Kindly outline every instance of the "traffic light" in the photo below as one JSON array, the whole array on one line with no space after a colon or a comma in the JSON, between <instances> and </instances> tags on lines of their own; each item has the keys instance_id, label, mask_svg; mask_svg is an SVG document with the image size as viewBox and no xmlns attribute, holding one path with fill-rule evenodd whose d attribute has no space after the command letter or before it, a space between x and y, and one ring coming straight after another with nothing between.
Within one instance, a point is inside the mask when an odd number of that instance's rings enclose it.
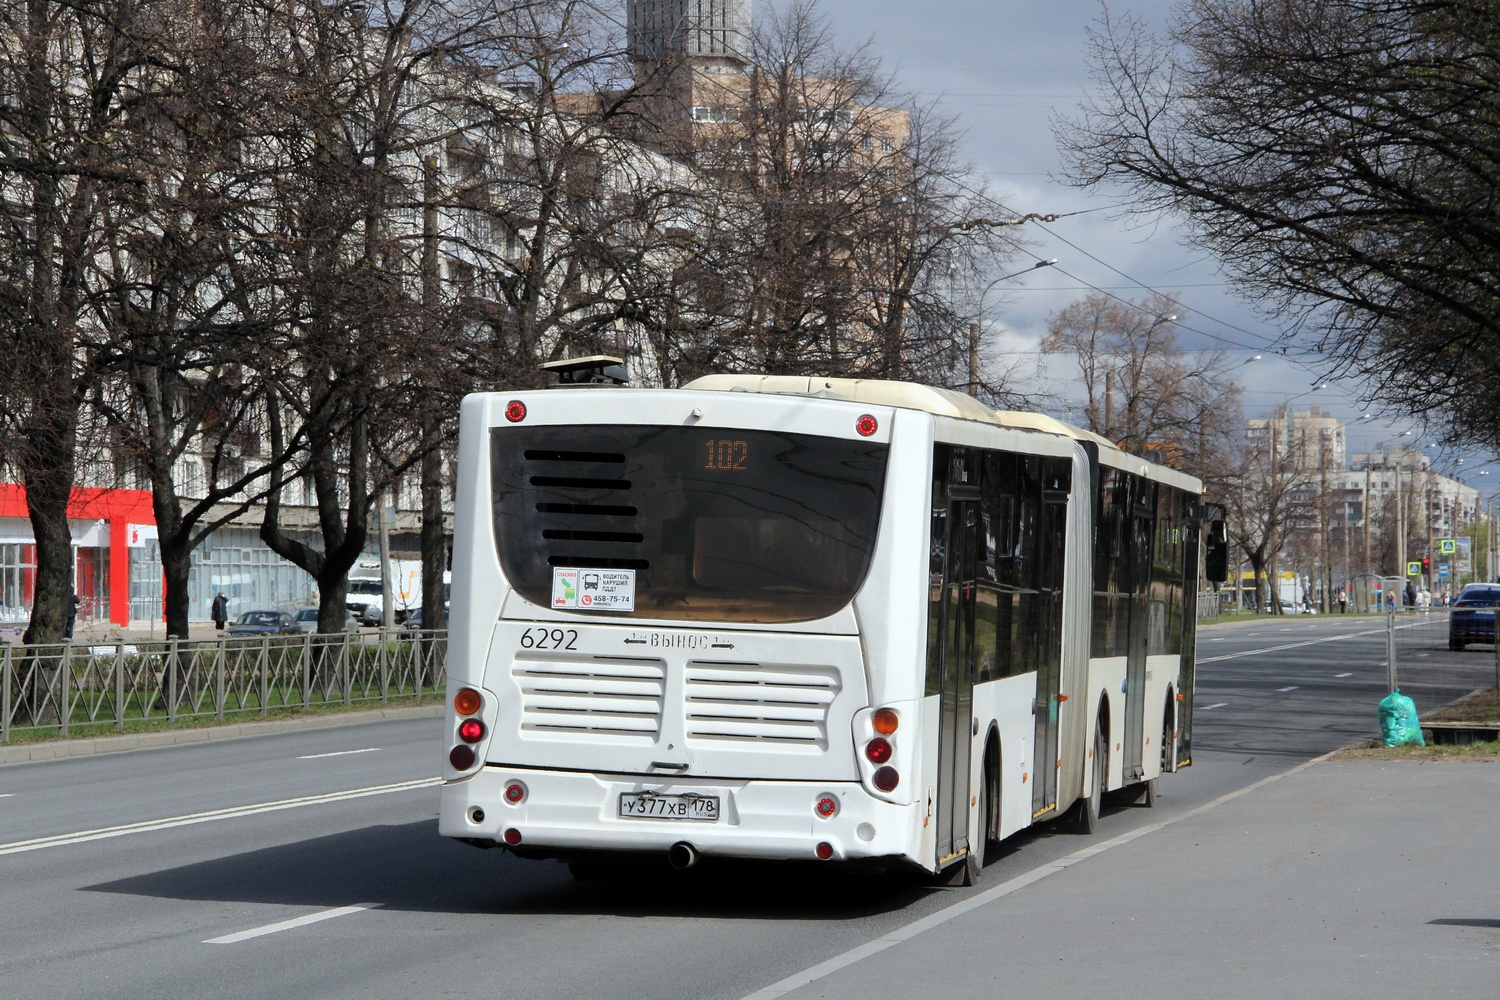
<instances>
[{"instance_id":1,"label":"traffic light","mask_svg":"<svg viewBox=\"0 0 1500 1000\"><path fill-rule=\"evenodd\" d=\"M1421 559L1423 575L1430 575L1430 557L1425 556Z\"/></svg>"}]
</instances>

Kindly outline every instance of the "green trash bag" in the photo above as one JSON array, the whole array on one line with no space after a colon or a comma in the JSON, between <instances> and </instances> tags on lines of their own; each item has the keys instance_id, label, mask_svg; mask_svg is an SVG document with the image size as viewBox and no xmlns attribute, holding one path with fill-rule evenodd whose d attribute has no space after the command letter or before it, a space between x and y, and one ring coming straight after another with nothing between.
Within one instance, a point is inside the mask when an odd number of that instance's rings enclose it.
<instances>
[{"instance_id":1,"label":"green trash bag","mask_svg":"<svg viewBox=\"0 0 1500 1000\"><path fill-rule=\"evenodd\" d=\"M1414 702L1397 689L1379 703L1378 714L1384 745L1389 747L1405 745L1426 745L1423 736Z\"/></svg>"}]
</instances>

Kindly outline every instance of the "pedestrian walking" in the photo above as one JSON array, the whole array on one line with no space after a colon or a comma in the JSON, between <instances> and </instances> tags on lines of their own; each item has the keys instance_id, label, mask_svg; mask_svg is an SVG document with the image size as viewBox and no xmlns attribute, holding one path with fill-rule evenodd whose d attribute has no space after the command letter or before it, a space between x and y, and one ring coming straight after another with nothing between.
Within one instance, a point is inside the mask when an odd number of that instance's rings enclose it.
<instances>
[{"instance_id":1,"label":"pedestrian walking","mask_svg":"<svg viewBox=\"0 0 1500 1000\"><path fill-rule=\"evenodd\" d=\"M75 624L81 602L79 596L75 593L70 593L66 626L66 638L73 639Z\"/></svg>"},{"instance_id":2,"label":"pedestrian walking","mask_svg":"<svg viewBox=\"0 0 1500 1000\"><path fill-rule=\"evenodd\" d=\"M1338 602L1340 613L1342 614L1347 612L1348 596L1345 589L1340 588L1338 592Z\"/></svg>"},{"instance_id":3,"label":"pedestrian walking","mask_svg":"<svg viewBox=\"0 0 1500 1000\"><path fill-rule=\"evenodd\" d=\"M221 631L225 628L227 620L227 596L221 592L214 597L211 607L211 615L217 630Z\"/></svg>"}]
</instances>

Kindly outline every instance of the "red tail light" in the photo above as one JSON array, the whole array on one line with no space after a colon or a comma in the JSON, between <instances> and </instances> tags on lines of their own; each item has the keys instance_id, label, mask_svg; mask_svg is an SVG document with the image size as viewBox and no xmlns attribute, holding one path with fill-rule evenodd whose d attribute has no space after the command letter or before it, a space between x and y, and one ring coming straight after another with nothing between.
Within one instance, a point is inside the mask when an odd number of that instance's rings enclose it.
<instances>
[{"instance_id":1,"label":"red tail light","mask_svg":"<svg viewBox=\"0 0 1500 1000\"><path fill-rule=\"evenodd\" d=\"M893 767L884 766L877 769L873 776L872 780L876 788L884 792L890 792L895 790L899 783L899 774Z\"/></svg>"},{"instance_id":2,"label":"red tail light","mask_svg":"<svg viewBox=\"0 0 1500 1000\"><path fill-rule=\"evenodd\" d=\"M874 434L878 428L878 421L871 415L867 414L859 417L856 422L856 432L862 436L868 437Z\"/></svg>"},{"instance_id":3,"label":"red tail light","mask_svg":"<svg viewBox=\"0 0 1500 1000\"><path fill-rule=\"evenodd\" d=\"M476 754L472 747L465 745L459 745L452 748L449 757L450 764L457 770L464 771L472 768L476 760Z\"/></svg>"},{"instance_id":4,"label":"red tail light","mask_svg":"<svg viewBox=\"0 0 1500 1000\"><path fill-rule=\"evenodd\" d=\"M816 800L815 805L815 814L824 819L831 818L838 813L838 801L833 795L823 795Z\"/></svg>"},{"instance_id":5,"label":"red tail light","mask_svg":"<svg viewBox=\"0 0 1500 1000\"><path fill-rule=\"evenodd\" d=\"M527 790L524 784L520 782L514 781L507 784L504 790L504 797L507 803L513 805L520 804L526 798Z\"/></svg>"},{"instance_id":6,"label":"red tail light","mask_svg":"<svg viewBox=\"0 0 1500 1000\"><path fill-rule=\"evenodd\" d=\"M485 729L483 723L476 719L470 718L460 724L458 732L460 738L466 743L475 743L484 737Z\"/></svg>"},{"instance_id":7,"label":"red tail light","mask_svg":"<svg viewBox=\"0 0 1500 1000\"><path fill-rule=\"evenodd\" d=\"M882 737L875 737L866 744L865 753L868 759L874 764L883 764L891 759L893 752L892 744Z\"/></svg>"},{"instance_id":8,"label":"red tail light","mask_svg":"<svg viewBox=\"0 0 1500 1000\"><path fill-rule=\"evenodd\" d=\"M506 405L504 413L507 420L514 423L523 421L528 413L525 404L518 400L512 400Z\"/></svg>"}]
</instances>

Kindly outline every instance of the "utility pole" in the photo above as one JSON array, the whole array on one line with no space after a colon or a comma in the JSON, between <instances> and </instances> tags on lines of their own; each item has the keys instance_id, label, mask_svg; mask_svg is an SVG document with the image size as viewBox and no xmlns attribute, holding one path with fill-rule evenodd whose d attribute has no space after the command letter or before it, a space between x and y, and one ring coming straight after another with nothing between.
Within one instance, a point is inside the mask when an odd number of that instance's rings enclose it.
<instances>
[{"instance_id":1,"label":"utility pole","mask_svg":"<svg viewBox=\"0 0 1500 1000\"><path fill-rule=\"evenodd\" d=\"M976 321L969 324L967 386L969 394L977 397L979 382L979 325Z\"/></svg>"},{"instance_id":2,"label":"utility pole","mask_svg":"<svg viewBox=\"0 0 1500 1000\"><path fill-rule=\"evenodd\" d=\"M1111 430L1112 424L1112 397L1114 381L1114 374L1112 370L1106 372L1105 379L1104 419L1102 431L1103 436L1113 441L1115 438Z\"/></svg>"},{"instance_id":3,"label":"utility pole","mask_svg":"<svg viewBox=\"0 0 1500 1000\"><path fill-rule=\"evenodd\" d=\"M377 498L379 549L381 566L382 612L382 630L391 630L394 626L394 597L391 572L389 532L390 508L386 506L387 493L383 489Z\"/></svg>"}]
</instances>

